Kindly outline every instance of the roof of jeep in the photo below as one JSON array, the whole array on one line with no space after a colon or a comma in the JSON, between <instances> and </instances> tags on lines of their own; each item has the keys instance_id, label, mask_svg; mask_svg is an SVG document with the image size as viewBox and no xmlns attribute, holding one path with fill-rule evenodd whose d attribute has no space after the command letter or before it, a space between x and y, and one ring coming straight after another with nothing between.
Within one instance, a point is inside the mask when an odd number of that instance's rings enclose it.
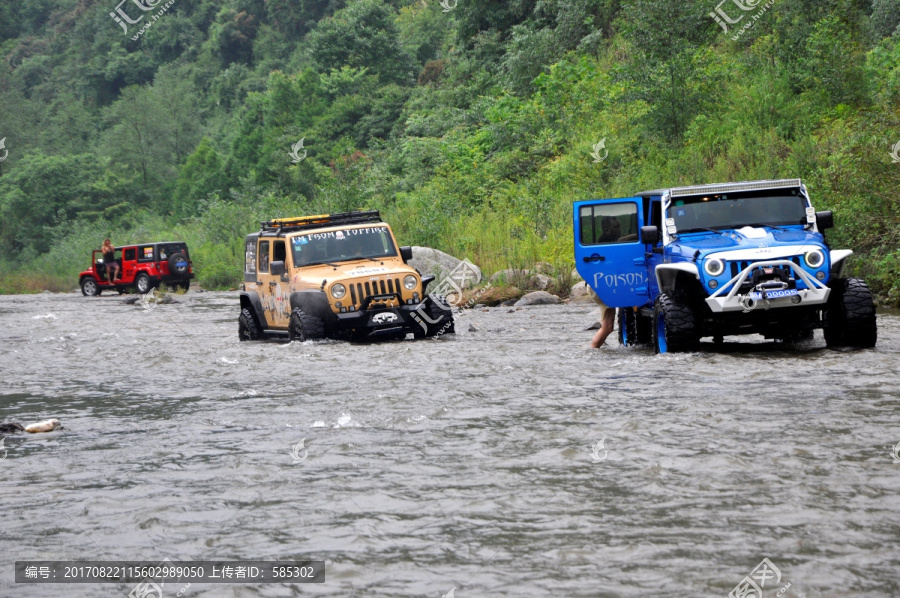
<instances>
[{"instance_id":1,"label":"roof of jeep","mask_svg":"<svg viewBox=\"0 0 900 598\"><path fill-rule=\"evenodd\" d=\"M761 180L721 183L665 188L635 193L636 197L660 196L668 192L674 196L678 196L711 193L725 193L743 191L751 191L769 189L797 187L801 186L801 179Z\"/></svg>"},{"instance_id":2,"label":"roof of jeep","mask_svg":"<svg viewBox=\"0 0 900 598\"><path fill-rule=\"evenodd\" d=\"M376 211L364 211L306 216L300 217L275 219L261 222L261 233L279 235L285 233L346 226L348 225L378 223L384 224L381 220L380 213Z\"/></svg>"},{"instance_id":3,"label":"roof of jeep","mask_svg":"<svg viewBox=\"0 0 900 598\"><path fill-rule=\"evenodd\" d=\"M181 244L186 246L186 242L182 241L164 241L160 242L140 243L127 244L120 246L114 246L114 249L119 250L127 248L135 247L140 246L153 246L164 245ZM96 251L100 251L98 248Z\"/></svg>"}]
</instances>

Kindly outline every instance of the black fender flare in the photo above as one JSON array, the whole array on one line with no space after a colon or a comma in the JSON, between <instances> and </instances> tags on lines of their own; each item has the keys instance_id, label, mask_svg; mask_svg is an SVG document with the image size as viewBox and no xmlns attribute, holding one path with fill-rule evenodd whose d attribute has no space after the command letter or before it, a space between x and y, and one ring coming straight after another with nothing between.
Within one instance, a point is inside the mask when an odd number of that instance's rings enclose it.
<instances>
[{"instance_id":1,"label":"black fender flare","mask_svg":"<svg viewBox=\"0 0 900 598\"><path fill-rule=\"evenodd\" d=\"M309 315L315 316L327 324L336 323L337 317L330 305L327 297L324 291L318 290L304 290L292 292L289 297L291 310L299 308Z\"/></svg>"},{"instance_id":2,"label":"black fender flare","mask_svg":"<svg viewBox=\"0 0 900 598\"><path fill-rule=\"evenodd\" d=\"M242 291L240 294L240 305L241 309L249 309L256 321L257 325L261 331L267 329L267 325L262 306L258 293L251 291Z\"/></svg>"},{"instance_id":3,"label":"black fender flare","mask_svg":"<svg viewBox=\"0 0 900 598\"><path fill-rule=\"evenodd\" d=\"M435 276L430 274L429 275L425 275L421 277L422 286L423 290L423 296L427 294L427 288L429 284L435 280Z\"/></svg>"}]
</instances>

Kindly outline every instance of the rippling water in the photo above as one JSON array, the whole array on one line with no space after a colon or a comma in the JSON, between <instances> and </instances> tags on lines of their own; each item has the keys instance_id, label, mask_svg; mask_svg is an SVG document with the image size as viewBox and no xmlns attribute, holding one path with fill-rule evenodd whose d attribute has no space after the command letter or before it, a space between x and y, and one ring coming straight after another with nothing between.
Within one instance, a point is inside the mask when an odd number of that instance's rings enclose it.
<instances>
[{"instance_id":1,"label":"rippling water","mask_svg":"<svg viewBox=\"0 0 900 598\"><path fill-rule=\"evenodd\" d=\"M458 318L459 334L434 340L365 345L342 343L238 343L236 293L192 293L145 312L117 297L84 298L75 294L0 297L0 363L5 381L0 397L0 422L59 418L67 429L49 434L6 437L0 477L0 596L126 596L128 585L15 585L14 560L84 560L325 559L327 583L312 585L192 585L183 596L444 596L454 587L454 598L576 596L726 596L765 557L778 567L782 578L764 586L764 595L809 597L900 596L900 466L890 454L900 439L900 316L879 313L879 343L874 351L826 351L822 337L790 349L749 339L693 354L660 356L614 344L592 352L585 326L596 318L592 305L473 310ZM305 459L295 464L291 449L302 439Z\"/></svg>"}]
</instances>

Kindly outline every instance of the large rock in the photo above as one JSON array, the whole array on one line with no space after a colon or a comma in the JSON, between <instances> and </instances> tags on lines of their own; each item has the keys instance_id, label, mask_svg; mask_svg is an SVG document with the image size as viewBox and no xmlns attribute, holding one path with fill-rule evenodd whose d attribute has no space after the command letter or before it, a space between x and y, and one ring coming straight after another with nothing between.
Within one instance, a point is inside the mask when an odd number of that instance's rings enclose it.
<instances>
[{"instance_id":1,"label":"large rock","mask_svg":"<svg viewBox=\"0 0 900 598\"><path fill-rule=\"evenodd\" d=\"M552 265L546 262L536 262L534 266L535 271L541 274L549 275L553 275L553 269Z\"/></svg>"},{"instance_id":2,"label":"large rock","mask_svg":"<svg viewBox=\"0 0 900 598\"><path fill-rule=\"evenodd\" d=\"M532 270L516 269L505 269L494 273L490 278L490 283L493 284L502 283L511 284L515 284L519 282L528 280L533 274Z\"/></svg>"},{"instance_id":3,"label":"large rock","mask_svg":"<svg viewBox=\"0 0 900 598\"><path fill-rule=\"evenodd\" d=\"M504 283L517 286L520 288L528 290L546 290L553 282L553 278L544 274L537 274L530 270L506 269L494 273L490 278L491 284Z\"/></svg>"},{"instance_id":4,"label":"large rock","mask_svg":"<svg viewBox=\"0 0 900 598\"><path fill-rule=\"evenodd\" d=\"M465 267L470 269L464 275L457 269L463 261L444 252L428 247L412 246L412 252L413 256L408 263L423 275L433 275L437 278L434 284L438 283L449 274L454 273L454 280L457 284L465 279L466 283L464 288L472 287L483 280L481 270L473 264Z\"/></svg>"},{"instance_id":5,"label":"large rock","mask_svg":"<svg viewBox=\"0 0 900 598\"><path fill-rule=\"evenodd\" d=\"M545 291L535 291L525 295L514 304L516 306L545 305L552 304L559 304L560 300L558 297Z\"/></svg>"},{"instance_id":6,"label":"large rock","mask_svg":"<svg viewBox=\"0 0 900 598\"><path fill-rule=\"evenodd\" d=\"M574 302L590 302L591 300L589 287L588 287L586 282L581 281L571 287L570 296Z\"/></svg>"},{"instance_id":7,"label":"large rock","mask_svg":"<svg viewBox=\"0 0 900 598\"><path fill-rule=\"evenodd\" d=\"M542 274L536 274L531 280L532 286L529 288L535 288L539 290L544 290L548 289L554 280L552 277Z\"/></svg>"}]
</instances>

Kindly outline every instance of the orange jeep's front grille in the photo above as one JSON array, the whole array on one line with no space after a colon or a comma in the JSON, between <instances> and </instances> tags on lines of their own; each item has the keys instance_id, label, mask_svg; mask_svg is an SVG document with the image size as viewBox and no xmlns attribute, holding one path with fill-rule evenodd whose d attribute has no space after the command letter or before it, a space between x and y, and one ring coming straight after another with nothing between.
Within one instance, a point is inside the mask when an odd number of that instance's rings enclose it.
<instances>
[{"instance_id":1,"label":"orange jeep's front grille","mask_svg":"<svg viewBox=\"0 0 900 598\"><path fill-rule=\"evenodd\" d=\"M377 281L368 281L364 283L349 283L351 304L358 308L362 302L369 297L375 295L382 295L390 293L401 293L400 279L389 279Z\"/></svg>"}]
</instances>

